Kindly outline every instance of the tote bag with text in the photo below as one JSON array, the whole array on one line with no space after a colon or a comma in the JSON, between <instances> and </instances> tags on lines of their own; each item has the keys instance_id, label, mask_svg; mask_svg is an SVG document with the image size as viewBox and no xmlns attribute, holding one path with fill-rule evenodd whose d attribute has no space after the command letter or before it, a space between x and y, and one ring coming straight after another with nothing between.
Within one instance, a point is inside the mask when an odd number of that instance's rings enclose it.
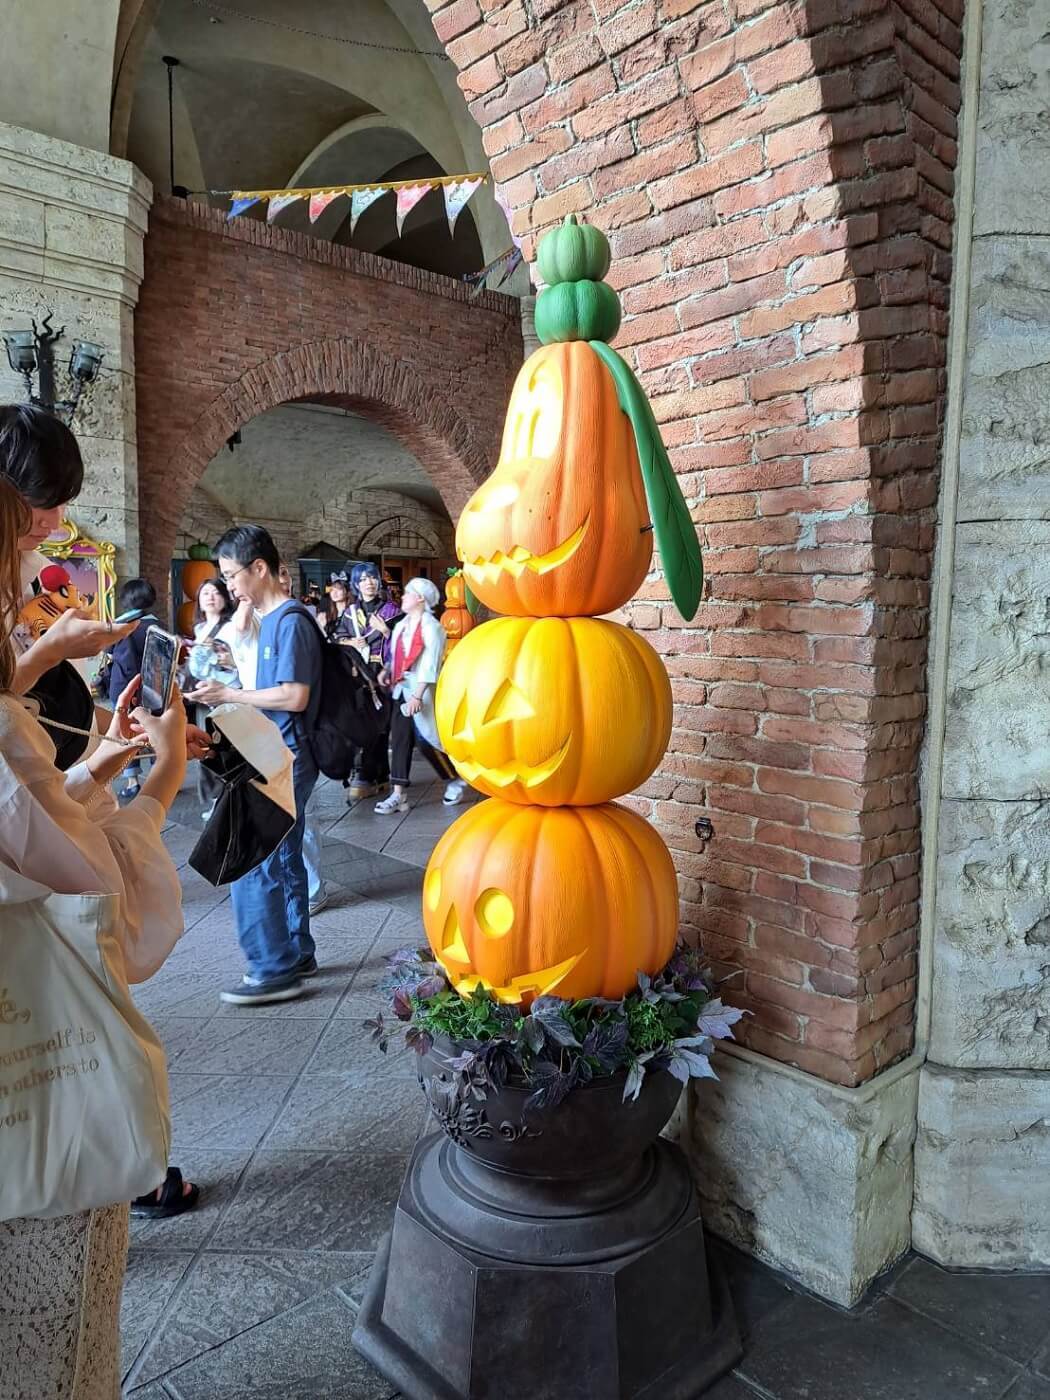
<instances>
[{"instance_id":1,"label":"tote bag with text","mask_svg":"<svg viewBox=\"0 0 1050 1400\"><path fill-rule=\"evenodd\" d=\"M123 962L117 935L121 899L116 895L54 893L4 867L0 870L0 1219L59 1216L126 1201L152 1190L165 1178L170 1140L167 1073L163 1050L151 1026L134 1007L122 972Z\"/></svg>"}]
</instances>

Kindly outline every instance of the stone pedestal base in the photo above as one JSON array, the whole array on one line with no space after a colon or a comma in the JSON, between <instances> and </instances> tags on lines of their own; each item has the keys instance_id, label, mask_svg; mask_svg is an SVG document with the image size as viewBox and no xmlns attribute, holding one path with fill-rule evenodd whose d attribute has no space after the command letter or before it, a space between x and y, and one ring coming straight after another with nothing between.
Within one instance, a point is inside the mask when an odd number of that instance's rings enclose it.
<instances>
[{"instance_id":1,"label":"stone pedestal base","mask_svg":"<svg viewBox=\"0 0 1050 1400\"><path fill-rule=\"evenodd\" d=\"M696 1199L682 1155L666 1141L656 1141L630 1170L605 1179L552 1180L492 1169L439 1133L418 1144L403 1186L392 1231L375 1261L353 1343L409 1400L647 1400L695 1400L739 1358L741 1350L727 1289L719 1277L711 1287Z\"/></svg>"}]
</instances>

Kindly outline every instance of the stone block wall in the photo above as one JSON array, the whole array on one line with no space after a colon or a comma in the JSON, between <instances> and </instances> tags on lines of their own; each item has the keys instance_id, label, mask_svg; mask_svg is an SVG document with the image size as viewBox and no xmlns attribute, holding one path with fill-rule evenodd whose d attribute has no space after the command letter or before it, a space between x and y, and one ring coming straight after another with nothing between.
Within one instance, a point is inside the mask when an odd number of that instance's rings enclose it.
<instances>
[{"instance_id":1,"label":"stone block wall","mask_svg":"<svg viewBox=\"0 0 1050 1400\"><path fill-rule=\"evenodd\" d=\"M1050 784L1048 599L1050 595L1050 198L1050 72L1046 7L1034 0L971 0L972 61L968 66L965 103L972 116L959 238L969 255L960 262L944 521L939 549L941 662L932 679L937 706L929 743L928 932L931 963L928 1062L922 1073L916 1158L915 1238L921 1250L958 1266L1045 1267L1050 1263L1050 825L1045 794Z\"/></svg>"},{"instance_id":2,"label":"stone block wall","mask_svg":"<svg viewBox=\"0 0 1050 1400\"><path fill-rule=\"evenodd\" d=\"M453 60L528 256L542 228L574 212L608 233L626 319L615 344L642 375L703 537L709 582L697 621L684 626L656 573L628 612L667 662L675 694L675 730L663 767L634 801L671 845L681 878L683 926L702 941L752 1015L743 1034L751 1048L846 1086L864 1081L907 1053L913 1041L919 887L918 757L923 724L928 590L943 403L963 0L508 0L427 0L436 32ZM693 828L698 815L711 815L716 836L703 851Z\"/></svg>"},{"instance_id":3,"label":"stone block wall","mask_svg":"<svg viewBox=\"0 0 1050 1400\"><path fill-rule=\"evenodd\" d=\"M138 566L138 518L134 357L132 318L142 274L142 243L151 193L148 181L130 163L22 128L0 124L0 329L27 330L51 311L53 329L66 328L65 337L55 345L57 392L61 398L68 394L67 366L74 338L97 342L105 351L101 374L82 401L73 425L86 462L85 486L71 513L87 534L116 543L118 570L125 576ZM23 380L12 372L0 348L0 402L20 402L26 397Z\"/></svg>"}]
</instances>

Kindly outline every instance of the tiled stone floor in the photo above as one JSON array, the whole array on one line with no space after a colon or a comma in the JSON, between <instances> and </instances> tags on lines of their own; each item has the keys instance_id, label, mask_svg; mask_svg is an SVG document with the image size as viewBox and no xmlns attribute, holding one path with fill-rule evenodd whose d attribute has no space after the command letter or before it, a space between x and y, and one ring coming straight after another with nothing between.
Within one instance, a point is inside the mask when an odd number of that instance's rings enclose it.
<instances>
[{"instance_id":1,"label":"tiled stone floor","mask_svg":"<svg viewBox=\"0 0 1050 1400\"><path fill-rule=\"evenodd\" d=\"M183 868L187 933L164 969L137 996L163 1036L170 1058L176 1162L204 1188L199 1208L173 1222L134 1222L123 1315L126 1393L143 1400L391 1400L394 1390L354 1351L349 1339L373 1250L390 1221L408 1152L425 1122L409 1056L384 1060L360 1025L375 1009L384 953L422 939L418 908L422 869L437 837L459 813L443 810L437 787L416 789L417 806L404 819L375 818L368 802L348 811L339 786L328 784L318 794L327 878L336 898L314 923L323 972L302 1000L261 1010L222 1006L216 993L241 970L228 897ZM734 1251L711 1242L730 1275L747 1351L738 1369L707 1394L719 1400L1050 1400L1050 1277L952 1275L917 1257L903 1261L851 1315L825 1305ZM166 839L183 866L201 825L189 791L177 803Z\"/></svg>"}]
</instances>

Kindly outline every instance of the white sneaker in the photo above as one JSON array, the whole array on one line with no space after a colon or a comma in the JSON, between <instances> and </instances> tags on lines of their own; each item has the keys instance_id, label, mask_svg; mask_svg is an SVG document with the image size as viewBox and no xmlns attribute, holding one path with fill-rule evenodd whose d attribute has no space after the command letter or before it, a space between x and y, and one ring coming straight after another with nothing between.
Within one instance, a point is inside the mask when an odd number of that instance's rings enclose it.
<instances>
[{"instance_id":1,"label":"white sneaker","mask_svg":"<svg viewBox=\"0 0 1050 1400\"><path fill-rule=\"evenodd\" d=\"M386 798L375 805L374 812L381 815L391 815L404 813L409 810L409 803L402 795L391 792Z\"/></svg>"},{"instance_id":2,"label":"white sneaker","mask_svg":"<svg viewBox=\"0 0 1050 1400\"><path fill-rule=\"evenodd\" d=\"M447 806L452 806L457 805L461 802L467 786L466 782L462 780L455 780L447 784L443 796L443 804Z\"/></svg>"}]
</instances>

